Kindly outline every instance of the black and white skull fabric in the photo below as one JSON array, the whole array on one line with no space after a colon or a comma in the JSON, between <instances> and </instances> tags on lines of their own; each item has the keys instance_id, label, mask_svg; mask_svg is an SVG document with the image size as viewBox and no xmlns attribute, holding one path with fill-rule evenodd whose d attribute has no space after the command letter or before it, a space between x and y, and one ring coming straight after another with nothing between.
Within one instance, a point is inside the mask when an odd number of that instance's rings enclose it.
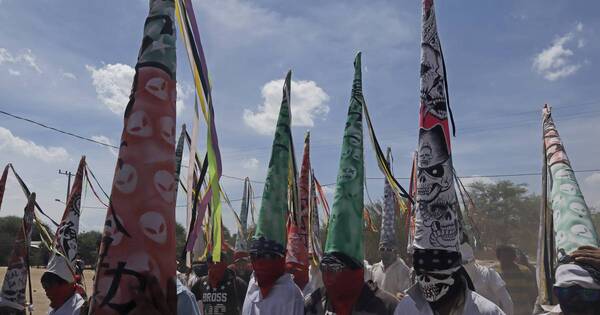
<instances>
[{"instance_id":1,"label":"black and white skull fabric","mask_svg":"<svg viewBox=\"0 0 600 315\"><path fill-rule=\"evenodd\" d=\"M55 247L67 258L70 263L73 263L78 252L77 237L81 211L81 197L83 178L85 170L85 155L81 159L63 216L60 224L57 230L55 238Z\"/></svg>"},{"instance_id":2,"label":"black and white skull fabric","mask_svg":"<svg viewBox=\"0 0 600 315\"><path fill-rule=\"evenodd\" d=\"M448 272L440 273L420 273L416 275L416 280L422 293L424 298L429 302L435 302L439 300L446 295L449 291L451 287L455 282L454 278L452 277L452 273L456 269L452 269L452 272Z\"/></svg>"},{"instance_id":3,"label":"black and white skull fabric","mask_svg":"<svg viewBox=\"0 0 600 315\"><path fill-rule=\"evenodd\" d=\"M416 197L417 205L415 231L415 247L423 249L441 249L458 251L459 220L457 214L458 205L453 183L453 172L451 160L442 127L436 124L432 129L420 129L417 169L417 192Z\"/></svg>"},{"instance_id":4,"label":"black and white skull fabric","mask_svg":"<svg viewBox=\"0 0 600 315\"><path fill-rule=\"evenodd\" d=\"M379 248L386 250L396 250L398 245L396 234L396 230L397 222L396 213L398 210L398 202L393 190L387 179L386 178L384 185L384 205L381 220L381 224ZM391 152L388 147L387 160L388 165L391 164Z\"/></svg>"},{"instance_id":5,"label":"black and white skull fabric","mask_svg":"<svg viewBox=\"0 0 600 315\"><path fill-rule=\"evenodd\" d=\"M28 250L30 243L33 218L33 209L35 201L35 193L32 193L28 199L28 203L24 211L23 223L21 228L15 239L15 243L8 261L7 269L5 274L0 293L0 300L4 304L16 309L23 310L26 302L26 291L28 275Z\"/></svg>"}]
</instances>

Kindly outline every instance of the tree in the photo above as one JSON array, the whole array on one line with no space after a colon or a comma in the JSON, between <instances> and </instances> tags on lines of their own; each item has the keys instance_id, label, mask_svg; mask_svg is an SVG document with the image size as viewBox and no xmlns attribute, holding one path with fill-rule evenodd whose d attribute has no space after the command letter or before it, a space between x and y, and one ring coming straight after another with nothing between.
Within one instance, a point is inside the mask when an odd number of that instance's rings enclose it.
<instances>
[{"instance_id":1,"label":"tree","mask_svg":"<svg viewBox=\"0 0 600 315\"><path fill-rule=\"evenodd\" d=\"M481 235L481 241L487 249L492 249L501 244L513 244L522 249L531 256L535 257L536 253L539 223L540 195L528 192L525 184L516 184L511 181L505 180L494 183L475 182L469 186L468 190L475 204L475 209L470 209L470 214Z\"/></svg>"},{"instance_id":2,"label":"tree","mask_svg":"<svg viewBox=\"0 0 600 315\"><path fill-rule=\"evenodd\" d=\"M0 217L0 266L6 266L10 257L13 248L16 235L18 234L22 226L22 217L12 216L8 216L6 217ZM46 253L46 249L42 246L39 248L30 247L30 265L44 265L47 256ZM32 228L32 242L36 242L41 240L37 225L34 224ZM45 223L41 224L51 233L53 233Z\"/></svg>"},{"instance_id":3,"label":"tree","mask_svg":"<svg viewBox=\"0 0 600 315\"><path fill-rule=\"evenodd\" d=\"M83 260L87 265L91 265L93 269L94 268L98 258L98 252L101 239L102 233L98 231L89 231L87 232L79 233L77 240L78 244L78 252Z\"/></svg>"}]
</instances>

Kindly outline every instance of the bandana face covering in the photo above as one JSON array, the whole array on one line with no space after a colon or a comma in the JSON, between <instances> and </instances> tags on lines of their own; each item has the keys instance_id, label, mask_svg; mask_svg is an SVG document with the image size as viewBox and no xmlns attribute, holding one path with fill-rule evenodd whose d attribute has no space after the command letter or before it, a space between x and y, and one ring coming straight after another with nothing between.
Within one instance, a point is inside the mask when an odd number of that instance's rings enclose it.
<instances>
[{"instance_id":1,"label":"bandana face covering","mask_svg":"<svg viewBox=\"0 0 600 315\"><path fill-rule=\"evenodd\" d=\"M252 266L254 270L254 274L263 298L266 298L272 288L277 280L285 273L285 257L281 257L277 257L267 258L260 258L252 259Z\"/></svg>"},{"instance_id":2,"label":"bandana face covering","mask_svg":"<svg viewBox=\"0 0 600 315\"><path fill-rule=\"evenodd\" d=\"M227 265L223 262L217 262L219 263L214 263L209 266L208 277L209 283L212 288L216 288L221 280L222 280L224 275L227 268Z\"/></svg>"},{"instance_id":3,"label":"bandana face covering","mask_svg":"<svg viewBox=\"0 0 600 315\"><path fill-rule=\"evenodd\" d=\"M293 279L296 284L301 290L305 287L309 280L308 269L305 267L301 265L295 263L291 263L289 262L287 263L286 264L286 268L287 272L293 275Z\"/></svg>"},{"instance_id":4,"label":"bandana face covering","mask_svg":"<svg viewBox=\"0 0 600 315\"><path fill-rule=\"evenodd\" d=\"M425 299L429 302L435 302L439 300L447 294L451 287L455 282L451 274L433 273L421 273L417 275L417 282L422 292Z\"/></svg>"},{"instance_id":5,"label":"bandana face covering","mask_svg":"<svg viewBox=\"0 0 600 315\"><path fill-rule=\"evenodd\" d=\"M323 271L323 281L325 286L328 299L333 306L335 313L343 315L350 314L354 306L360 295L364 282L364 269L358 269L352 270L348 268L344 268L340 271L329 271L325 269Z\"/></svg>"}]
</instances>

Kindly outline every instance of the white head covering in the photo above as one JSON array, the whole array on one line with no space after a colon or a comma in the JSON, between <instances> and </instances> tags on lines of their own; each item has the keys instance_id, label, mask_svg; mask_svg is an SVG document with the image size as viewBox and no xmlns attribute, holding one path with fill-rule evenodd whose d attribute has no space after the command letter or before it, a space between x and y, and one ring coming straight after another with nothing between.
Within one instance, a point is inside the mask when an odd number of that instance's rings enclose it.
<instances>
[{"instance_id":1,"label":"white head covering","mask_svg":"<svg viewBox=\"0 0 600 315\"><path fill-rule=\"evenodd\" d=\"M49 272L55 274L69 283L75 282L72 269L64 257L59 255L53 255L48 263L46 272Z\"/></svg>"},{"instance_id":2,"label":"white head covering","mask_svg":"<svg viewBox=\"0 0 600 315\"><path fill-rule=\"evenodd\" d=\"M460 250L462 258L462 263L465 264L473 262L475 260L473 248L467 243L466 242L460 245Z\"/></svg>"},{"instance_id":3,"label":"white head covering","mask_svg":"<svg viewBox=\"0 0 600 315\"><path fill-rule=\"evenodd\" d=\"M600 290L600 284L594 281L589 272L580 266L572 263L559 265L556 270L555 275L556 280L555 287L560 287L564 288L576 285L578 285L584 288Z\"/></svg>"}]
</instances>

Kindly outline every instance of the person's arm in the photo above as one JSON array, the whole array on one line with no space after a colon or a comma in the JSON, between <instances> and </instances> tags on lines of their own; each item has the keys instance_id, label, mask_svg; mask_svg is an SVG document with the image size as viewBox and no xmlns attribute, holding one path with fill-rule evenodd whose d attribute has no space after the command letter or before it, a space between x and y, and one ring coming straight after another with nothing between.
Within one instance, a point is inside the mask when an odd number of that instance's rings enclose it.
<instances>
[{"instance_id":1,"label":"person's arm","mask_svg":"<svg viewBox=\"0 0 600 315\"><path fill-rule=\"evenodd\" d=\"M575 251L570 256L574 258L576 262L587 264L595 268L600 270L600 249L592 246L581 246Z\"/></svg>"},{"instance_id":2,"label":"person's arm","mask_svg":"<svg viewBox=\"0 0 600 315\"><path fill-rule=\"evenodd\" d=\"M487 268L488 272L488 277L487 284L491 290L494 294L499 304L498 306L503 310L506 315L513 315L514 311L514 304L506 287L506 283L495 270L491 268Z\"/></svg>"}]
</instances>

